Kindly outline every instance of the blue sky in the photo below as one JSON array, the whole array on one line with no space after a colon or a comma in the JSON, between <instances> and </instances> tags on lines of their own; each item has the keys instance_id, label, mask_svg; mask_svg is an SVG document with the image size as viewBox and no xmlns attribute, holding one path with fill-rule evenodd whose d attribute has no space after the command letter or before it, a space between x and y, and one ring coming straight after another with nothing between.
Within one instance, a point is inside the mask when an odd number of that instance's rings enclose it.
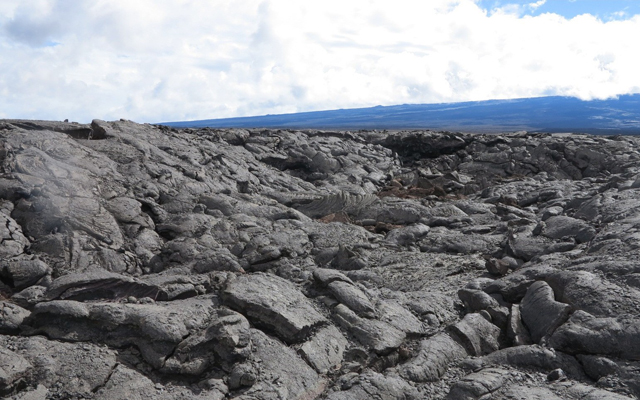
<instances>
[{"instance_id":1,"label":"blue sky","mask_svg":"<svg viewBox=\"0 0 640 400\"><path fill-rule=\"evenodd\" d=\"M640 14L640 1L636 0L547 0L536 6L539 1L535 0L482 0L478 2L480 6L489 11L494 9L516 4L522 7L525 14L532 15L538 15L544 13L554 13L570 19L583 14L589 14L597 17L605 21L613 19L626 19L638 14Z\"/></svg>"},{"instance_id":2,"label":"blue sky","mask_svg":"<svg viewBox=\"0 0 640 400\"><path fill-rule=\"evenodd\" d=\"M422 0L302 0L1 0L0 5L0 118L65 119L87 122L93 119L130 119L140 122L190 120L401 104L432 103L560 95L584 99L607 98L621 94L640 93L640 56L637 39L640 35L640 0Z\"/></svg>"}]
</instances>

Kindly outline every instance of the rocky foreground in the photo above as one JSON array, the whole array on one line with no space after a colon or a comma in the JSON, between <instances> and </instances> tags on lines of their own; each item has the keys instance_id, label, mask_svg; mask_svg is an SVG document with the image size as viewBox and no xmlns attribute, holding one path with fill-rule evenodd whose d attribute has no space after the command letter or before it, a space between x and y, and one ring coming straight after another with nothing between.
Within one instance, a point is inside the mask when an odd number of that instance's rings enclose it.
<instances>
[{"instance_id":1,"label":"rocky foreground","mask_svg":"<svg viewBox=\"0 0 640 400\"><path fill-rule=\"evenodd\" d=\"M0 395L13 399L461 399L628 399L640 397L640 138L534 134L476 135L428 132L350 132L187 129L179 130L124 121L90 124L0 120Z\"/></svg>"}]
</instances>

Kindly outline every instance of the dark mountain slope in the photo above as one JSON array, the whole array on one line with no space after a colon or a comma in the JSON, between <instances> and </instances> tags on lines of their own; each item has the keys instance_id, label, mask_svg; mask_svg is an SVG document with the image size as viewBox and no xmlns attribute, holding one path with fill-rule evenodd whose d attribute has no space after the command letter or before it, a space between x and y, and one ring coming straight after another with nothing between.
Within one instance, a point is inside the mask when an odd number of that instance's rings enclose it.
<instances>
[{"instance_id":1,"label":"dark mountain slope","mask_svg":"<svg viewBox=\"0 0 640 400\"><path fill-rule=\"evenodd\" d=\"M335 110L236 118L216 119L196 121L168 122L162 124L174 127L196 127L245 128L254 127L277 128L344 129L441 129L472 132L497 132L522 130L548 132L568 131L601 134L640 134L640 94L620 96L616 99L585 101L569 97L548 97L508 100L497 100L457 103L380 106L368 108Z\"/></svg>"}]
</instances>

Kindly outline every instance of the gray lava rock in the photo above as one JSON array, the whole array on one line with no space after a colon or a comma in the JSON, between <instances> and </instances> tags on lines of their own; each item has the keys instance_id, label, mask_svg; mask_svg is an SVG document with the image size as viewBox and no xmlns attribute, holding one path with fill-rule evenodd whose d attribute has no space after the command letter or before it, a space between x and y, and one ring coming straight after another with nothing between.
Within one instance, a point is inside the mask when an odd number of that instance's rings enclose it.
<instances>
[{"instance_id":1,"label":"gray lava rock","mask_svg":"<svg viewBox=\"0 0 640 400\"><path fill-rule=\"evenodd\" d=\"M352 334L364 345L370 348L379 354L387 354L401 346L406 337L405 333L385 322L373 319L361 318L344 305L340 304L334 308L334 317L342 327L346 329Z\"/></svg>"},{"instance_id":2,"label":"gray lava rock","mask_svg":"<svg viewBox=\"0 0 640 400\"><path fill-rule=\"evenodd\" d=\"M613 313L622 314L637 315L637 305L640 301L640 291L632 288L625 289L594 274L586 271L560 271L549 275L544 279L554 289L556 300L569 304L574 308L585 311L598 317L610 317Z\"/></svg>"},{"instance_id":3,"label":"gray lava rock","mask_svg":"<svg viewBox=\"0 0 640 400\"><path fill-rule=\"evenodd\" d=\"M619 373L621 369L615 362L605 357L590 355L578 355L577 358L583 366L587 375L592 379L596 381L605 376Z\"/></svg>"},{"instance_id":4,"label":"gray lava rock","mask_svg":"<svg viewBox=\"0 0 640 400\"><path fill-rule=\"evenodd\" d=\"M562 396L566 398L571 398L589 400L629 400L633 399L632 397L610 392L606 390L596 388L580 383L576 383L561 391Z\"/></svg>"},{"instance_id":5,"label":"gray lava rock","mask_svg":"<svg viewBox=\"0 0 640 400\"><path fill-rule=\"evenodd\" d=\"M468 310L474 312L478 312L486 310L495 324L500 327L506 327L509 311L506 307L501 306L499 302L492 296L480 290L477 290L465 288L458 290L458 296Z\"/></svg>"},{"instance_id":6,"label":"gray lava rock","mask_svg":"<svg viewBox=\"0 0 640 400\"><path fill-rule=\"evenodd\" d=\"M507 335L512 342L514 346L527 345L532 344L530 334L526 327L523 324L521 316L520 305L515 304L511 306L511 311L509 317L509 323L507 327Z\"/></svg>"},{"instance_id":7,"label":"gray lava rock","mask_svg":"<svg viewBox=\"0 0 640 400\"><path fill-rule=\"evenodd\" d=\"M238 398L243 399L261 398L268 399L293 398L308 398L312 399L318 397L325 389L327 382L297 355L293 349L253 328L251 332L252 341L255 350L252 359L259 364L256 382Z\"/></svg>"},{"instance_id":8,"label":"gray lava rock","mask_svg":"<svg viewBox=\"0 0 640 400\"><path fill-rule=\"evenodd\" d=\"M543 281L538 281L531 285L523 299L520 308L523 321L530 331L532 340L536 343L540 343L542 339L551 334L568 319L571 308L569 305L555 301L553 289Z\"/></svg>"},{"instance_id":9,"label":"gray lava rock","mask_svg":"<svg viewBox=\"0 0 640 400\"><path fill-rule=\"evenodd\" d=\"M84 303L67 300L57 300L37 304L32 313L24 322L22 327L31 333L45 332L48 337L70 341L102 341L116 346L135 345L139 348L145 360L155 368L161 368L169 355L173 353L177 345L189 335L191 330L202 328L205 323L213 314L215 302L210 298L175 301L165 305L153 304Z\"/></svg>"},{"instance_id":10,"label":"gray lava rock","mask_svg":"<svg viewBox=\"0 0 640 400\"><path fill-rule=\"evenodd\" d=\"M452 400L471 400L478 399L484 396L489 395L504 385L505 381L509 374L508 371L495 368L489 368L479 372L470 374L458 381L453 385L446 398Z\"/></svg>"},{"instance_id":11,"label":"gray lava rock","mask_svg":"<svg viewBox=\"0 0 640 400\"><path fill-rule=\"evenodd\" d=\"M41 302L46 300L45 296L47 291L47 287L36 285L27 288L11 296L11 301L16 304L24 308L28 309Z\"/></svg>"},{"instance_id":12,"label":"gray lava rock","mask_svg":"<svg viewBox=\"0 0 640 400\"><path fill-rule=\"evenodd\" d=\"M564 237L575 237L578 243L588 242L595 237L596 233L594 228L584 221L569 217L563 216L552 216L545 221L545 227L542 232L542 235L554 239L560 239Z\"/></svg>"},{"instance_id":13,"label":"gray lava rock","mask_svg":"<svg viewBox=\"0 0 640 400\"><path fill-rule=\"evenodd\" d=\"M364 399L370 398L374 395L384 399L395 400L417 400L421 398L420 393L408 383L397 377L385 375L371 371L367 371L360 376L356 382L350 383L351 387L347 390L332 392L327 398L327 400L341 400Z\"/></svg>"},{"instance_id":14,"label":"gray lava rock","mask_svg":"<svg viewBox=\"0 0 640 400\"><path fill-rule=\"evenodd\" d=\"M250 387L254 385L257 379L256 372L253 367L249 364L236 364L229 374L229 389L236 390L245 387Z\"/></svg>"},{"instance_id":15,"label":"gray lava rock","mask_svg":"<svg viewBox=\"0 0 640 400\"><path fill-rule=\"evenodd\" d=\"M331 293L335 296L337 300L344 304L361 316L369 318L374 318L376 313L375 307L364 292L352 284L342 281L334 281L328 284L328 287Z\"/></svg>"},{"instance_id":16,"label":"gray lava rock","mask_svg":"<svg viewBox=\"0 0 640 400\"><path fill-rule=\"evenodd\" d=\"M115 352L107 348L87 343L66 343L50 340L41 336L14 338L0 337L0 347L11 346L16 348L16 352L28 362L30 366L32 380L51 389L62 386L64 393L60 393L69 397L82 395L87 396L102 386L109 378L117 364ZM64 381L64 386L59 384ZM22 365L17 362L16 366Z\"/></svg>"},{"instance_id":17,"label":"gray lava rock","mask_svg":"<svg viewBox=\"0 0 640 400\"><path fill-rule=\"evenodd\" d=\"M558 328L549 339L548 346L572 354L593 354L608 355L630 360L640 360L640 324L637 319L627 317L609 318L598 318L583 311L576 311L565 324Z\"/></svg>"},{"instance_id":18,"label":"gray lava rock","mask_svg":"<svg viewBox=\"0 0 640 400\"><path fill-rule=\"evenodd\" d=\"M177 400L183 398L193 397L193 393L189 390L176 387L166 387L158 383L155 383L141 373L122 364L118 364L114 369L108 380L95 393L94 398L100 400L143 400L151 397L160 400ZM206 394L213 400L221 400L225 398L224 394L213 389Z\"/></svg>"},{"instance_id":19,"label":"gray lava rock","mask_svg":"<svg viewBox=\"0 0 640 400\"><path fill-rule=\"evenodd\" d=\"M4 260L0 266L0 276L11 283L12 287L20 290L37 283L42 278L51 272L51 268L44 262L35 258L34 260Z\"/></svg>"},{"instance_id":20,"label":"gray lava rock","mask_svg":"<svg viewBox=\"0 0 640 400\"><path fill-rule=\"evenodd\" d=\"M506 261L500 260L493 258L491 258L486 261L485 266L490 274L498 276L503 276L508 273L510 268L510 264Z\"/></svg>"},{"instance_id":21,"label":"gray lava rock","mask_svg":"<svg viewBox=\"0 0 640 400\"><path fill-rule=\"evenodd\" d=\"M336 327L329 326L320 330L300 347L300 352L308 363L320 374L326 374L334 369L339 368L343 360L343 354L348 345L348 341Z\"/></svg>"},{"instance_id":22,"label":"gray lava rock","mask_svg":"<svg viewBox=\"0 0 640 400\"><path fill-rule=\"evenodd\" d=\"M138 298L148 297L160 300L165 300L169 297L164 293L155 285L150 285L133 278L102 270L96 270L91 272L79 273L70 273L54 280L48 289L44 297L47 301L59 299L64 300L78 300L111 299L125 298L131 296Z\"/></svg>"},{"instance_id":23,"label":"gray lava rock","mask_svg":"<svg viewBox=\"0 0 640 400\"><path fill-rule=\"evenodd\" d=\"M0 334L17 334L20 330L20 326L24 320L26 318L30 315L29 311L15 304L5 301L0 301Z\"/></svg>"},{"instance_id":24,"label":"gray lava rock","mask_svg":"<svg viewBox=\"0 0 640 400\"><path fill-rule=\"evenodd\" d=\"M557 270L555 268L545 265L536 265L519 269L506 276L496 280L484 288L484 291L490 294L498 293L502 295L506 301L513 303L519 303L525 295L530 285L539 280L543 280L546 277Z\"/></svg>"},{"instance_id":25,"label":"gray lava rock","mask_svg":"<svg viewBox=\"0 0 640 400\"><path fill-rule=\"evenodd\" d=\"M198 376L215 366L229 371L235 363L243 362L249 358L252 349L249 323L242 315L226 309L220 309L205 329L192 334L179 343L171 355L165 361L161 369L162 372L187 375Z\"/></svg>"},{"instance_id":26,"label":"gray lava rock","mask_svg":"<svg viewBox=\"0 0 640 400\"><path fill-rule=\"evenodd\" d=\"M29 242L23 233L22 227L12 218L0 212L0 255L1 259L5 260L15 256L21 255L29 244Z\"/></svg>"},{"instance_id":27,"label":"gray lava rock","mask_svg":"<svg viewBox=\"0 0 640 400\"><path fill-rule=\"evenodd\" d=\"M453 335L459 339L470 355L477 356L488 354L499 349L498 341L501 331L498 327L489 322L478 313L472 313L466 315L462 320L454 325L450 328Z\"/></svg>"},{"instance_id":28,"label":"gray lava rock","mask_svg":"<svg viewBox=\"0 0 640 400\"><path fill-rule=\"evenodd\" d=\"M446 371L449 364L460 359L467 357L467 353L464 347L456 341L449 334L441 333L420 342L420 348L418 354L408 362L399 368L399 372L402 377L413 382L430 382L437 381Z\"/></svg>"},{"instance_id":29,"label":"gray lava rock","mask_svg":"<svg viewBox=\"0 0 640 400\"><path fill-rule=\"evenodd\" d=\"M25 386L28 382L28 374L32 368L32 366L25 358L14 352L0 347L0 395L10 394L11 392L20 388L20 386Z\"/></svg>"},{"instance_id":30,"label":"gray lava rock","mask_svg":"<svg viewBox=\"0 0 640 400\"><path fill-rule=\"evenodd\" d=\"M4 120L0 126L0 391L17 399L117 399L404 399L438 398L607 399L640 394L638 342L640 221L640 139L630 136L618 137L520 132L494 135L417 131L361 131L234 129L182 129L124 121L81 123ZM558 368L566 372L567 380L547 382L546 375ZM529 331L534 340L548 347L529 345Z\"/></svg>"},{"instance_id":31,"label":"gray lava rock","mask_svg":"<svg viewBox=\"0 0 640 400\"><path fill-rule=\"evenodd\" d=\"M340 272L335 270L323 268L318 268L313 271L313 277L319 282L325 285L327 285L335 281L340 281L348 283L353 284L352 280Z\"/></svg>"},{"instance_id":32,"label":"gray lava rock","mask_svg":"<svg viewBox=\"0 0 640 400\"><path fill-rule=\"evenodd\" d=\"M404 246L413 244L429 233L430 228L426 225L418 223L413 225L408 226L401 228L394 229L388 232L386 236L386 241L400 246Z\"/></svg>"},{"instance_id":33,"label":"gray lava rock","mask_svg":"<svg viewBox=\"0 0 640 400\"><path fill-rule=\"evenodd\" d=\"M540 387L532 387L513 385L508 388L505 392L503 397L498 397L495 399L504 399L533 400L562 400L562 398L557 396L550 390L546 388Z\"/></svg>"},{"instance_id":34,"label":"gray lava rock","mask_svg":"<svg viewBox=\"0 0 640 400\"><path fill-rule=\"evenodd\" d=\"M327 323L326 319L317 311L309 300L291 283L281 278L266 274L254 274L252 275L242 275L229 282L223 293L223 297L226 304L242 313L255 323L274 331L284 340L288 342L302 341L310 334L312 329Z\"/></svg>"},{"instance_id":35,"label":"gray lava rock","mask_svg":"<svg viewBox=\"0 0 640 400\"><path fill-rule=\"evenodd\" d=\"M498 366L502 365L507 366L536 369L549 372L554 369L560 368L569 376L575 379L584 378L584 373L581 365L574 357L552 349L542 347L538 345L522 345L498 350L479 359L478 367Z\"/></svg>"},{"instance_id":36,"label":"gray lava rock","mask_svg":"<svg viewBox=\"0 0 640 400\"><path fill-rule=\"evenodd\" d=\"M392 300L382 300L377 303L377 307L380 320L389 324L397 329L406 333L408 337L418 337L424 333L425 331L422 321L419 319L406 308L396 301Z\"/></svg>"},{"instance_id":37,"label":"gray lava rock","mask_svg":"<svg viewBox=\"0 0 640 400\"><path fill-rule=\"evenodd\" d=\"M559 369L555 369L552 371L547 375L547 379L550 381L562 381L567 379L566 375L562 369L558 368Z\"/></svg>"}]
</instances>

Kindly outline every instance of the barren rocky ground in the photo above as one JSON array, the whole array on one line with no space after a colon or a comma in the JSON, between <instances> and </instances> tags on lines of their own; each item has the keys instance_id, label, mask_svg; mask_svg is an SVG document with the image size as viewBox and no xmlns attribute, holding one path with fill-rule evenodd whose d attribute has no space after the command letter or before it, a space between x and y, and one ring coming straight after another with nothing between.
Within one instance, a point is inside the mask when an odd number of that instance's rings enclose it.
<instances>
[{"instance_id":1,"label":"barren rocky ground","mask_svg":"<svg viewBox=\"0 0 640 400\"><path fill-rule=\"evenodd\" d=\"M390 132L354 132L190 129L180 130L125 121L81 123L5 120L0 125L0 396L13 399L459 399L634 399L640 391L640 138L559 134L472 135L424 131Z\"/></svg>"}]
</instances>

